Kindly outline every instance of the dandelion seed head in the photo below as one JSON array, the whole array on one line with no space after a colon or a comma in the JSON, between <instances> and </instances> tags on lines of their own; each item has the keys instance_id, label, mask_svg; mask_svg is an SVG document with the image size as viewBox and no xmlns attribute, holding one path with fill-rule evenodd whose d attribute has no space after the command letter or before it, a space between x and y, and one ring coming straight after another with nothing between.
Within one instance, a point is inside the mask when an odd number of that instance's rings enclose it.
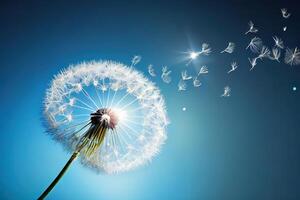
<instances>
[{"instance_id":1,"label":"dandelion seed head","mask_svg":"<svg viewBox=\"0 0 300 200\"><path fill-rule=\"evenodd\" d=\"M45 123L47 131L55 140L62 144L68 151L73 152L77 150L82 144L89 144L89 148L85 147L80 154L81 162L88 167L100 171L111 173L121 172L130 170L146 163L151 160L158 153L161 146L166 139L166 127L169 122L166 112L164 100L159 90L152 82L147 79L139 72L120 63L109 61L86 62L70 67L54 77L49 89L47 90L44 102L44 109ZM94 134L98 131L105 133L101 137ZM85 134L92 133L90 138ZM94 133L88 130L94 129Z\"/></svg>"}]
</instances>

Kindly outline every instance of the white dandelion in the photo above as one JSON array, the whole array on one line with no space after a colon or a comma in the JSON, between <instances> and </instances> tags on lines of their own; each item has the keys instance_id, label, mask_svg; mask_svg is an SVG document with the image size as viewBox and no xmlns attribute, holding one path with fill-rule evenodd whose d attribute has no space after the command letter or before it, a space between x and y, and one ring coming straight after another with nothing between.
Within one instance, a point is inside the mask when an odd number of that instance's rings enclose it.
<instances>
[{"instance_id":1,"label":"white dandelion","mask_svg":"<svg viewBox=\"0 0 300 200\"><path fill-rule=\"evenodd\" d=\"M202 74L208 74L208 72L209 72L207 67L205 66L201 66L201 67L198 73L198 76Z\"/></svg>"},{"instance_id":2,"label":"white dandelion","mask_svg":"<svg viewBox=\"0 0 300 200\"><path fill-rule=\"evenodd\" d=\"M229 53L231 53L229 54L233 53L233 52L235 48L235 44L233 42L229 42L227 47L222 51L220 52L222 53L226 53L224 52Z\"/></svg>"},{"instance_id":3,"label":"white dandelion","mask_svg":"<svg viewBox=\"0 0 300 200\"><path fill-rule=\"evenodd\" d=\"M178 84L178 91L185 91L187 89L187 85L185 81L181 79L180 80Z\"/></svg>"},{"instance_id":4,"label":"white dandelion","mask_svg":"<svg viewBox=\"0 0 300 200\"><path fill-rule=\"evenodd\" d=\"M166 139L166 127L168 123L164 100L160 93L159 89L139 72L120 63L109 61L101 61L84 63L72 66L55 76L49 88L46 93L44 104L44 113L47 131L53 138L64 146L72 155L68 162L58 176L38 199L44 199L61 177L72 162L78 157L81 159L81 163L98 171L102 171L108 173L122 172L131 170L148 162L158 153L161 146ZM100 84L105 85L107 89L105 91L100 88Z\"/></svg>"},{"instance_id":5,"label":"white dandelion","mask_svg":"<svg viewBox=\"0 0 300 200\"><path fill-rule=\"evenodd\" d=\"M138 55L136 55L132 58L131 63L131 67L135 66L136 65L141 61L142 57Z\"/></svg>"},{"instance_id":6,"label":"white dandelion","mask_svg":"<svg viewBox=\"0 0 300 200\"><path fill-rule=\"evenodd\" d=\"M164 80L162 81L168 84L170 83L172 79L170 75L172 71L167 69L169 68L166 66L165 65L162 69L161 79Z\"/></svg>"},{"instance_id":7,"label":"white dandelion","mask_svg":"<svg viewBox=\"0 0 300 200\"><path fill-rule=\"evenodd\" d=\"M249 30L244 34L253 33L257 33L258 31L258 29L254 27L254 23L251 21L250 20L248 24L249 26Z\"/></svg>"},{"instance_id":8,"label":"white dandelion","mask_svg":"<svg viewBox=\"0 0 300 200\"><path fill-rule=\"evenodd\" d=\"M231 94L231 88L229 86L225 86L224 89L224 91L222 95L220 96L223 97L229 97Z\"/></svg>"},{"instance_id":9,"label":"white dandelion","mask_svg":"<svg viewBox=\"0 0 300 200\"><path fill-rule=\"evenodd\" d=\"M232 62L231 65L231 69L227 72L228 74L234 71L238 68L238 66L236 62Z\"/></svg>"},{"instance_id":10,"label":"white dandelion","mask_svg":"<svg viewBox=\"0 0 300 200\"><path fill-rule=\"evenodd\" d=\"M203 43L202 46L202 48L200 52L200 55L204 55L208 56L212 51L210 47L209 48L209 44L205 43Z\"/></svg>"},{"instance_id":11,"label":"white dandelion","mask_svg":"<svg viewBox=\"0 0 300 200\"><path fill-rule=\"evenodd\" d=\"M199 77L195 77L193 80L193 86L196 87L200 87L202 84L198 78Z\"/></svg>"},{"instance_id":12,"label":"white dandelion","mask_svg":"<svg viewBox=\"0 0 300 200\"><path fill-rule=\"evenodd\" d=\"M183 70L181 73L181 76L182 80L188 80L192 79L192 76L188 75L188 74L187 70Z\"/></svg>"},{"instance_id":13,"label":"white dandelion","mask_svg":"<svg viewBox=\"0 0 300 200\"><path fill-rule=\"evenodd\" d=\"M277 60L275 61L280 62L279 59L281 55L281 50L278 48L274 47L273 49L272 47L272 55L270 55L270 59L273 60Z\"/></svg>"},{"instance_id":14,"label":"white dandelion","mask_svg":"<svg viewBox=\"0 0 300 200\"><path fill-rule=\"evenodd\" d=\"M291 15L292 14L287 12L289 11L285 8L282 8L281 11L282 17L286 19L290 17Z\"/></svg>"},{"instance_id":15,"label":"white dandelion","mask_svg":"<svg viewBox=\"0 0 300 200\"><path fill-rule=\"evenodd\" d=\"M284 63L291 65L291 66L295 65L299 65L300 63L300 52L298 48L296 47L293 49L286 48L284 61L286 62Z\"/></svg>"},{"instance_id":16,"label":"white dandelion","mask_svg":"<svg viewBox=\"0 0 300 200\"><path fill-rule=\"evenodd\" d=\"M156 75L155 71L152 64L148 65L148 73L153 77L157 76Z\"/></svg>"},{"instance_id":17,"label":"white dandelion","mask_svg":"<svg viewBox=\"0 0 300 200\"><path fill-rule=\"evenodd\" d=\"M251 39L247 47L245 48L248 49L248 48L254 53L258 53L260 50L262 46L262 41L259 37L255 37Z\"/></svg>"},{"instance_id":18,"label":"white dandelion","mask_svg":"<svg viewBox=\"0 0 300 200\"><path fill-rule=\"evenodd\" d=\"M284 49L284 45L282 40L276 36L274 36L273 39L275 43L275 47L277 47L281 49Z\"/></svg>"},{"instance_id":19,"label":"white dandelion","mask_svg":"<svg viewBox=\"0 0 300 200\"><path fill-rule=\"evenodd\" d=\"M252 58L248 58L249 61L251 65L250 71L254 69L254 68L257 64L257 57L254 58L250 59Z\"/></svg>"}]
</instances>

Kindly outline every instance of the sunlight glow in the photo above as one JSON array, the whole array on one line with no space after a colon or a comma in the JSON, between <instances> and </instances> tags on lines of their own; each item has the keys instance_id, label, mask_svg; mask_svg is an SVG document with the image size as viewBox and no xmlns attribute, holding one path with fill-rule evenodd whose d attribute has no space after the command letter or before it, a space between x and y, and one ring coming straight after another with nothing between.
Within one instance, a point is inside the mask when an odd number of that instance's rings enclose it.
<instances>
[{"instance_id":1,"label":"sunlight glow","mask_svg":"<svg viewBox=\"0 0 300 200\"><path fill-rule=\"evenodd\" d=\"M190 58L194 60L195 59L200 55L196 52L192 51L190 54Z\"/></svg>"}]
</instances>

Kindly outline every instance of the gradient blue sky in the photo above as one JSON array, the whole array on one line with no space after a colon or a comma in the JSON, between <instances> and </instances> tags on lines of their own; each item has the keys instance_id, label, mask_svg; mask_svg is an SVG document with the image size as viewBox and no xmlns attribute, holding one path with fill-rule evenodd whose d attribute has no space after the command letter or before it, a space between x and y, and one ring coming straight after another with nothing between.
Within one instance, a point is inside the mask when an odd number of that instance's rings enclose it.
<instances>
[{"instance_id":1,"label":"gradient blue sky","mask_svg":"<svg viewBox=\"0 0 300 200\"><path fill-rule=\"evenodd\" d=\"M97 174L75 162L63 178L50 194L48 199L100 199L111 200L128 199L132 200L175 199L237 200L248 199L300 199L300 122L300 66L291 67L282 63L267 61L258 64L254 71L249 72L248 56L253 56L244 49L251 37L244 35L249 20L253 20L260 30L259 35L268 46L273 44L272 38L275 34L282 38L289 47L300 46L300 8L297 1L211 1L115 1L110 3L103 1L1 1L0 10L0 86L1 96L0 135L0 199L36 199L57 174L70 156L62 147L45 134L41 119L41 113L43 97L52 77L62 69L70 64L92 60L109 59L129 64L132 56L138 54L143 58L137 69L146 73L147 65L151 63L158 70L164 65L171 67L173 82L169 85L164 84L158 77L151 79L160 87L165 98L171 123L168 129L168 139L161 152L150 164L133 171L116 175ZM187 68L180 52L201 47L202 42L208 42L215 52L209 57L199 59L197 64L189 66L188 70L193 73L203 64L208 65L210 73L202 79L203 87L195 89L190 84L187 92L178 93L176 89L180 71ZM229 41L237 43L237 51L231 55L217 54ZM234 60L238 61L240 68L233 74L227 76L228 64ZM233 95L229 98L220 98L224 85L231 85ZM293 14L287 21L281 17L280 12L281 7L287 7ZM284 25L288 26L287 32L281 32ZM297 91L292 91L293 86L299 87ZM181 111L183 106L187 108L186 112Z\"/></svg>"}]
</instances>

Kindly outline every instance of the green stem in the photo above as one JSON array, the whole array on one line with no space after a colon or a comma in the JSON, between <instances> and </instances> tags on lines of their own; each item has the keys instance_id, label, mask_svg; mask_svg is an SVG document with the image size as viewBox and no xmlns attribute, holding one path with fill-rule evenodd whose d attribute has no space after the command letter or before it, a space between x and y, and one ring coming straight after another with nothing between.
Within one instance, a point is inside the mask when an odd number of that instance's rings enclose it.
<instances>
[{"instance_id":1,"label":"green stem","mask_svg":"<svg viewBox=\"0 0 300 200\"><path fill-rule=\"evenodd\" d=\"M39 200L43 200L53 188L58 182L62 177L69 167L74 160L78 157L79 153L77 150L76 152L74 152L68 161L60 172L50 185L48 187L38 199Z\"/></svg>"}]
</instances>

